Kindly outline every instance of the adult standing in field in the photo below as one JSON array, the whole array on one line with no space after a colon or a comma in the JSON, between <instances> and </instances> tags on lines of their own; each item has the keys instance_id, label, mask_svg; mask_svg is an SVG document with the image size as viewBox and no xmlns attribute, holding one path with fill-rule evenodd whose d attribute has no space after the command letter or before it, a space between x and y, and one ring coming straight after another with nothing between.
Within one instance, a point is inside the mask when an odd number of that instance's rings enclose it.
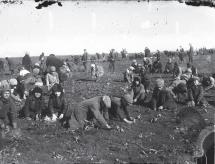
<instances>
[{"instance_id":1,"label":"adult standing in field","mask_svg":"<svg viewBox=\"0 0 215 164\"><path fill-rule=\"evenodd\" d=\"M47 68L45 60L45 56L43 52L42 52L40 56L39 57L39 63L41 71L41 74L45 75L47 70Z\"/></svg>"},{"instance_id":2,"label":"adult standing in field","mask_svg":"<svg viewBox=\"0 0 215 164\"><path fill-rule=\"evenodd\" d=\"M128 53L126 49L122 49L121 54L121 55L123 59L126 58L127 58Z\"/></svg>"},{"instance_id":3,"label":"adult standing in field","mask_svg":"<svg viewBox=\"0 0 215 164\"><path fill-rule=\"evenodd\" d=\"M27 52L24 57L22 59L22 64L25 68L26 69L29 71L31 71L32 62L29 54Z\"/></svg>"},{"instance_id":4,"label":"adult standing in field","mask_svg":"<svg viewBox=\"0 0 215 164\"><path fill-rule=\"evenodd\" d=\"M145 57L150 57L150 55L151 53L149 48L147 47L145 47Z\"/></svg>"},{"instance_id":5,"label":"adult standing in field","mask_svg":"<svg viewBox=\"0 0 215 164\"><path fill-rule=\"evenodd\" d=\"M0 71L1 73L4 72L4 64L3 60L0 60Z\"/></svg>"},{"instance_id":6,"label":"adult standing in field","mask_svg":"<svg viewBox=\"0 0 215 164\"><path fill-rule=\"evenodd\" d=\"M111 49L108 57L109 65L109 71L111 72L115 72L115 49Z\"/></svg>"},{"instance_id":7,"label":"adult standing in field","mask_svg":"<svg viewBox=\"0 0 215 164\"><path fill-rule=\"evenodd\" d=\"M180 63L184 63L184 53L185 53L183 48L180 46L179 55L179 57Z\"/></svg>"},{"instance_id":8,"label":"adult standing in field","mask_svg":"<svg viewBox=\"0 0 215 164\"><path fill-rule=\"evenodd\" d=\"M7 57L5 59L9 68L9 71L12 73L10 74L14 74L15 67L15 63L10 59Z\"/></svg>"},{"instance_id":9,"label":"adult standing in field","mask_svg":"<svg viewBox=\"0 0 215 164\"><path fill-rule=\"evenodd\" d=\"M82 56L82 60L85 71L87 72L88 70L87 66L88 62L88 53L86 49L84 49L84 52Z\"/></svg>"},{"instance_id":10,"label":"adult standing in field","mask_svg":"<svg viewBox=\"0 0 215 164\"><path fill-rule=\"evenodd\" d=\"M194 49L191 43L189 44L190 48L188 54L189 62L192 63L193 61Z\"/></svg>"}]
</instances>

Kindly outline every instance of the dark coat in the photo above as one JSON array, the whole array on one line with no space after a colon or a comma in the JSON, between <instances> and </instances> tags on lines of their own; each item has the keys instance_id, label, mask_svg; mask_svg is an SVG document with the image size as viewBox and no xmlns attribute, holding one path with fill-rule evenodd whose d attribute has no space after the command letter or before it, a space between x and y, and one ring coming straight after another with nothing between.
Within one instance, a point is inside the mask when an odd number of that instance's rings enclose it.
<instances>
[{"instance_id":1,"label":"dark coat","mask_svg":"<svg viewBox=\"0 0 215 164\"><path fill-rule=\"evenodd\" d=\"M41 115L45 110L46 109L45 105L45 101L42 95L40 98L36 98L33 93L32 95L28 97L25 103L24 110L26 118L27 117L28 117L32 116L34 119L37 113L40 117Z\"/></svg>"},{"instance_id":2,"label":"dark coat","mask_svg":"<svg viewBox=\"0 0 215 164\"><path fill-rule=\"evenodd\" d=\"M13 125L14 121L15 123L16 115L16 107L14 102L11 98L7 99L5 99L1 97L0 100L0 119L3 120L4 123L6 124Z\"/></svg>"},{"instance_id":3,"label":"dark coat","mask_svg":"<svg viewBox=\"0 0 215 164\"><path fill-rule=\"evenodd\" d=\"M46 65L47 67L54 66L55 66L57 71L59 71L59 68L63 66L63 61L58 58L54 55L49 55L46 60Z\"/></svg>"},{"instance_id":4,"label":"dark coat","mask_svg":"<svg viewBox=\"0 0 215 164\"><path fill-rule=\"evenodd\" d=\"M176 105L170 92L168 91L164 88L160 90L156 87L155 88L153 92L152 99L151 98L152 107L153 109L157 109L158 107L163 106L164 109L173 109L173 111L176 107Z\"/></svg>"}]
</instances>

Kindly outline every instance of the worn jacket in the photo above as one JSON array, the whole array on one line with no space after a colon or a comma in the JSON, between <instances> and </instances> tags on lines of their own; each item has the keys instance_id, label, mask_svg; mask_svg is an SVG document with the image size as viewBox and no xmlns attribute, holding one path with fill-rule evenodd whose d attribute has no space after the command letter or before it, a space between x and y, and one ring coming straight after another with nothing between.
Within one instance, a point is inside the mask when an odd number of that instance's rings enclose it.
<instances>
[{"instance_id":1,"label":"worn jacket","mask_svg":"<svg viewBox=\"0 0 215 164\"><path fill-rule=\"evenodd\" d=\"M26 118L27 117L29 117L30 113L39 114L41 114L45 109L45 101L43 97L42 96L39 98L37 98L33 95L32 95L28 97L25 103L24 110Z\"/></svg>"},{"instance_id":2,"label":"worn jacket","mask_svg":"<svg viewBox=\"0 0 215 164\"><path fill-rule=\"evenodd\" d=\"M1 97L0 100L0 119L2 119L3 120L5 124L11 124L11 125L15 122L16 116L16 107L14 102L11 98L7 99L5 99Z\"/></svg>"},{"instance_id":3,"label":"worn jacket","mask_svg":"<svg viewBox=\"0 0 215 164\"><path fill-rule=\"evenodd\" d=\"M204 91L202 86L200 85L194 86L196 85L190 85L192 86L188 87L188 100L190 101L194 101L196 103L200 102L204 97Z\"/></svg>"},{"instance_id":4,"label":"worn jacket","mask_svg":"<svg viewBox=\"0 0 215 164\"><path fill-rule=\"evenodd\" d=\"M63 114L65 114L67 111L67 104L63 93L61 93L61 94L58 98L56 95L52 94L50 95L48 103L48 108L51 113L51 114L58 113L58 115Z\"/></svg>"},{"instance_id":5,"label":"worn jacket","mask_svg":"<svg viewBox=\"0 0 215 164\"><path fill-rule=\"evenodd\" d=\"M176 107L176 105L170 92L165 89L167 88L164 88L160 90L156 87L155 88L153 92L151 103L152 103L152 107L153 109L157 109L158 107L163 106L164 109L171 109Z\"/></svg>"},{"instance_id":6,"label":"worn jacket","mask_svg":"<svg viewBox=\"0 0 215 164\"><path fill-rule=\"evenodd\" d=\"M108 109L103 105L102 100L102 96L98 96L96 97L82 101L75 110L75 113L74 113L77 120L83 127L84 124L84 122L86 119L87 121L91 112L92 116L102 125L105 126L108 124L103 116L103 115L107 118L105 119L109 119L108 113Z\"/></svg>"}]
</instances>

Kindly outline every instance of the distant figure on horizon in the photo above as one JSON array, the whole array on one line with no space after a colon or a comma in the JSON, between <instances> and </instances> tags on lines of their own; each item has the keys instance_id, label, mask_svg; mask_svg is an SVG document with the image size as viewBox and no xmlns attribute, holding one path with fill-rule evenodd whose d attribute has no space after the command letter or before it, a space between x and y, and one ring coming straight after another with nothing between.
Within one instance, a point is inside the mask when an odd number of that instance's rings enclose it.
<instances>
[{"instance_id":1,"label":"distant figure on horizon","mask_svg":"<svg viewBox=\"0 0 215 164\"><path fill-rule=\"evenodd\" d=\"M192 63L193 61L194 50L192 44L191 43L189 44L190 48L188 54L189 62Z\"/></svg>"},{"instance_id":2,"label":"distant figure on horizon","mask_svg":"<svg viewBox=\"0 0 215 164\"><path fill-rule=\"evenodd\" d=\"M86 49L84 49L84 52L82 56L82 60L84 68L87 73L88 70L87 66L88 58L88 54Z\"/></svg>"},{"instance_id":3,"label":"distant figure on horizon","mask_svg":"<svg viewBox=\"0 0 215 164\"><path fill-rule=\"evenodd\" d=\"M31 71L32 62L30 57L29 53L26 52L24 57L22 59L22 64L25 68L26 69L29 71Z\"/></svg>"},{"instance_id":4,"label":"distant figure on horizon","mask_svg":"<svg viewBox=\"0 0 215 164\"><path fill-rule=\"evenodd\" d=\"M5 59L7 64L9 68L10 73L13 74L14 74L15 67L15 63L10 59L7 57Z\"/></svg>"},{"instance_id":5,"label":"distant figure on horizon","mask_svg":"<svg viewBox=\"0 0 215 164\"><path fill-rule=\"evenodd\" d=\"M109 71L111 72L115 72L115 60L114 56L115 52L115 49L111 49L108 57L109 65Z\"/></svg>"}]
</instances>

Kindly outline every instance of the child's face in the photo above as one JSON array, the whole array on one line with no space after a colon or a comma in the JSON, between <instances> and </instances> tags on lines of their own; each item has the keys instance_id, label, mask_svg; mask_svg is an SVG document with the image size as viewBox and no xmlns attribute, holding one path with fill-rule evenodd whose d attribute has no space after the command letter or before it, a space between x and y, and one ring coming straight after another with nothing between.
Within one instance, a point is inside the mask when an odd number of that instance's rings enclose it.
<instances>
[{"instance_id":1,"label":"child's face","mask_svg":"<svg viewBox=\"0 0 215 164\"><path fill-rule=\"evenodd\" d=\"M58 98L61 94L61 92L57 91L56 93L55 91L55 94Z\"/></svg>"},{"instance_id":2,"label":"child's face","mask_svg":"<svg viewBox=\"0 0 215 164\"><path fill-rule=\"evenodd\" d=\"M35 96L36 98L40 98L41 97L41 93L35 92Z\"/></svg>"},{"instance_id":3,"label":"child's face","mask_svg":"<svg viewBox=\"0 0 215 164\"><path fill-rule=\"evenodd\" d=\"M135 81L135 84L138 85L139 85L139 81Z\"/></svg>"},{"instance_id":4,"label":"child's face","mask_svg":"<svg viewBox=\"0 0 215 164\"><path fill-rule=\"evenodd\" d=\"M197 80L195 80L194 83L195 85L199 85L199 81Z\"/></svg>"},{"instance_id":5,"label":"child's face","mask_svg":"<svg viewBox=\"0 0 215 164\"><path fill-rule=\"evenodd\" d=\"M8 99L10 97L10 93L11 92L7 91L3 93L3 97L6 99Z\"/></svg>"}]
</instances>

